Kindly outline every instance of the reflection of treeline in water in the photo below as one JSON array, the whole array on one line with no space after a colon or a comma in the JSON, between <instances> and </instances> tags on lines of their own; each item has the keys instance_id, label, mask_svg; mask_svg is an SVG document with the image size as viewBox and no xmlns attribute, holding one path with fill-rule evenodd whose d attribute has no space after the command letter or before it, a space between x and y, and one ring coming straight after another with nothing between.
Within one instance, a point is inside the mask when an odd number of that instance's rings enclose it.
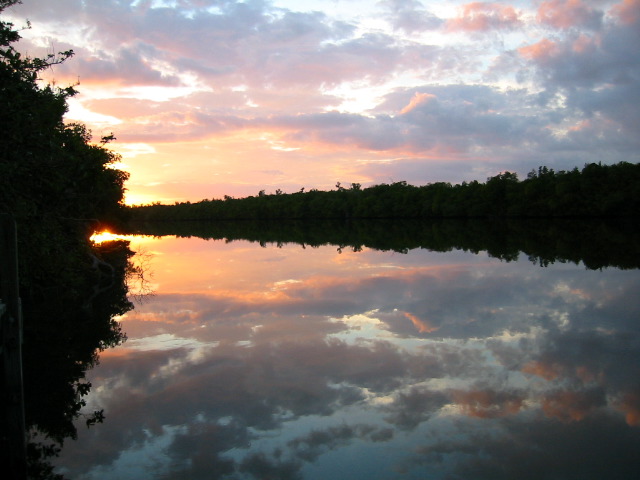
<instances>
[{"instance_id":1,"label":"reflection of treeline in water","mask_svg":"<svg viewBox=\"0 0 640 480\"><path fill-rule=\"evenodd\" d=\"M417 220L332 220L308 222L298 221L257 222L253 221L195 222L155 222L138 225L134 232L152 235L176 235L182 237L196 236L206 239L216 239L228 241L243 240L258 242L262 245L296 243L306 247L334 245L339 249L360 250L364 247L405 253L412 249L420 248L443 252L458 249L477 253L485 251L491 256L507 261L515 260L523 253L533 262L544 266L556 262L582 263L589 269L609 267L628 268L640 268L640 234L632 220L616 221L573 219L552 220L544 219L439 219L418 221Z\"/></svg>"},{"instance_id":2,"label":"reflection of treeline in water","mask_svg":"<svg viewBox=\"0 0 640 480\"><path fill-rule=\"evenodd\" d=\"M520 181L516 174L507 172L490 178L484 183L476 181L454 185L442 182L419 186L399 182L363 188L357 183L345 188L338 184L336 190L300 192L287 194L278 191L274 194L266 194L263 190L256 196L238 199L227 196L223 199L205 200L195 203L188 202L171 205L155 204L131 208L133 221L151 220L286 219L351 218L414 218L510 216L515 217L607 217L638 216L640 212L640 165L623 162L613 165L588 164L582 170L558 171L544 167L531 172L525 180Z\"/></svg>"}]
</instances>

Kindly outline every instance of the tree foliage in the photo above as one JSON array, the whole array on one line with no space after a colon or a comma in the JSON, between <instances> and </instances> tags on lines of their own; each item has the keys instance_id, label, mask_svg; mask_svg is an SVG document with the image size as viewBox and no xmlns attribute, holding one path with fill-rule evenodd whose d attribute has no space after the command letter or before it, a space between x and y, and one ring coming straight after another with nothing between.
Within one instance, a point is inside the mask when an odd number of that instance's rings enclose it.
<instances>
[{"instance_id":1,"label":"tree foliage","mask_svg":"<svg viewBox=\"0 0 640 480\"><path fill-rule=\"evenodd\" d=\"M39 84L39 74L73 55L72 50L42 59L25 57L12 46L20 37L12 23L1 21L0 27L0 123L4 126L0 131L0 210L10 212L20 221L45 217L95 219L113 216L121 207L127 173L113 168L113 164L119 160L119 156L101 144L95 145L90 142L91 134L84 125L64 122L68 99L77 93L73 86L62 88ZM0 4L0 13L9 6L15 4L17 0L2 0Z\"/></svg>"},{"instance_id":2,"label":"tree foliage","mask_svg":"<svg viewBox=\"0 0 640 480\"><path fill-rule=\"evenodd\" d=\"M236 199L228 196L223 200L205 200L194 203L188 202L171 205L154 204L131 208L133 222L166 220L301 219L407 218L556 217L627 217L640 215L640 165L623 162L614 165L588 164L581 171L577 169L557 172L544 166L532 172L521 182L515 173L507 172L488 178L485 183L474 181L455 185L439 182L421 186L414 186L402 181L363 188L357 183L346 189L338 182L336 190L267 194L262 190L258 196Z\"/></svg>"},{"instance_id":3,"label":"tree foliage","mask_svg":"<svg viewBox=\"0 0 640 480\"><path fill-rule=\"evenodd\" d=\"M88 235L98 223L116 218L123 210L124 183L129 174L112 167L121 158L102 143L91 143L91 133L83 124L65 123L64 116L67 110L67 100L76 93L73 86L62 88L42 84L38 76L48 68L69 58L74 53L70 51L48 55L45 59L24 57L14 46L21 36L12 23L2 20L0 24L0 152L0 212L11 213L16 220L19 229L21 273L26 288L30 288L47 279L62 258L70 266L57 274L65 276L72 290L83 274L73 270L83 268L82 263L90 263L92 254ZM0 14L19 0L0 0Z\"/></svg>"},{"instance_id":4,"label":"tree foliage","mask_svg":"<svg viewBox=\"0 0 640 480\"><path fill-rule=\"evenodd\" d=\"M85 371L97 362L97 353L124 340L124 334L113 317L130 309L125 278L130 252L126 243L97 247L88 237L99 223L116 219L123 210L124 183L128 174L113 167L120 157L106 147L107 137L95 145L91 140L91 133L83 124L64 122L68 99L76 93L74 86L62 88L43 84L40 78L43 71L73 56L72 50L37 58L23 56L14 46L21 36L12 23L0 19L0 179L0 212L12 214L18 226L18 255L24 327L23 363L26 423L29 431L40 440L29 444L29 478L59 478L45 458L57 453L65 438L75 437L74 420L83 415L84 397L91 388L85 378ZM102 421L102 411L87 415L87 425ZM0 0L0 15L19 0Z\"/></svg>"}]
</instances>

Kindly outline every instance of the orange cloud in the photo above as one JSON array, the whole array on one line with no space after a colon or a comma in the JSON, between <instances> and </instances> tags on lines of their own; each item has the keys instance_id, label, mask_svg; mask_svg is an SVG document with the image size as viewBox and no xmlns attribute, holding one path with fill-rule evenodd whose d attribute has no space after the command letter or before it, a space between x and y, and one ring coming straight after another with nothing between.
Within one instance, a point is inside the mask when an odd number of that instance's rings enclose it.
<instances>
[{"instance_id":1,"label":"orange cloud","mask_svg":"<svg viewBox=\"0 0 640 480\"><path fill-rule=\"evenodd\" d=\"M518 53L522 56L531 60L542 61L557 56L560 50L556 43L548 39L544 39L534 44L519 48Z\"/></svg>"},{"instance_id":2,"label":"orange cloud","mask_svg":"<svg viewBox=\"0 0 640 480\"><path fill-rule=\"evenodd\" d=\"M542 408L545 414L550 417L554 417L566 422L583 420L589 413L599 407L606 405L606 399L601 391L598 390L594 391L566 391L556 392L543 399L542 404Z\"/></svg>"},{"instance_id":3,"label":"orange cloud","mask_svg":"<svg viewBox=\"0 0 640 480\"><path fill-rule=\"evenodd\" d=\"M597 14L594 10L583 4L581 0L551 0L542 2L539 8L537 18L540 23L563 29L570 28L577 25L583 25L592 21Z\"/></svg>"},{"instance_id":4,"label":"orange cloud","mask_svg":"<svg viewBox=\"0 0 640 480\"><path fill-rule=\"evenodd\" d=\"M459 17L451 19L447 22L447 29L453 31L459 30L476 32L496 29L513 28L521 23L519 17L518 13L512 6L496 3L474 2L462 6L462 10Z\"/></svg>"},{"instance_id":5,"label":"orange cloud","mask_svg":"<svg viewBox=\"0 0 640 480\"><path fill-rule=\"evenodd\" d=\"M408 104L400 111L400 114L406 114L414 109L418 106L428 102L437 98L435 95L426 93L415 93Z\"/></svg>"},{"instance_id":6,"label":"orange cloud","mask_svg":"<svg viewBox=\"0 0 640 480\"><path fill-rule=\"evenodd\" d=\"M522 407L524 399L517 395L505 392L498 392L491 390L476 390L472 391L453 391L453 400L461 407L464 413L470 416L481 418L496 418L517 413Z\"/></svg>"},{"instance_id":7,"label":"orange cloud","mask_svg":"<svg viewBox=\"0 0 640 480\"><path fill-rule=\"evenodd\" d=\"M625 418L628 425L633 426L640 426L640 393L634 392L625 394L622 400L619 404L619 408L625 413Z\"/></svg>"},{"instance_id":8,"label":"orange cloud","mask_svg":"<svg viewBox=\"0 0 640 480\"><path fill-rule=\"evenodd\" d=\"M588 120L583 120L579 122L575 125L569 127L569 131L574 132L578 132L583 130L587 130L591 128L592 128L592 123L590 119L586 119ZM576 292L572 292L570 293L574 293Z\"/></svg>"},{"instance_id":9,"label":"orange cloud","mask_svg":"<svg viewBox=\"0 0 640 480\"><path fill-rule=\"evenodd\" d=\"M597 46L598 41L586 35L582 34L572 43L572 50L577 53L583 54L594 51Z\"/></svg>"},{"instance_id":10,"label":"orange cloud","mask_svg":"<svg viewBox=\"0 0 640 480\"><path fill-rule=\"evenodd\" d=\"M438 330L439 328L432 325L426 320L422 320L412 314L408 312L404 312L405 317L411 320L411 321L415 326L420 333L431 333Z\"/></svg>"},{"instance_id":11,"label":"orange cloud","mask_svg":"<svg viewBox=\"0 0 640 480\"><path fill-rule=\"evenodd\" d=\"M522 371L524 373L532 374L543 378L547 380L552 380L559 377L561 368L557 365L553 364L546 364L542 362L536 361L532 361L523 366Z\"/></svg>"}]
</instances>

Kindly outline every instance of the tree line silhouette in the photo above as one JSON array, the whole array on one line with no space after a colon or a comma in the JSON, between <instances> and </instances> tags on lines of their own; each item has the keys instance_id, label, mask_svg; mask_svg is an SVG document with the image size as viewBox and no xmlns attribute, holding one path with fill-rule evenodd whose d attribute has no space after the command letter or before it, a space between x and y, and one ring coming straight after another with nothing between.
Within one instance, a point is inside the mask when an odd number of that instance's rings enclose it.
<instances>
[{"instance_id":1,"label":"tree line silhouette","mask_svg":"<svg viewBox=\"0 0 640 480\"><path fill-rule=\"evenodd\" d=\"M123 210L124 183L129 174L112 167L120 158L105 146L113 136L105 136L95 145L91 140L91 133L83 124L64 122L68 99L77 92L72 85L64 88L42 84L40 77L44 71L72 56L72 50L37 59L22 55L13 45L20 39L19 29L3 18L0 22L0 170L0 213L9 214L17 224L19 279L23 324L22 368L24 382L24 410L28 441L25 459L9 458L5 430L7 396L2 392L1 440L0 449L3 474L16 478L40 478L61 479L62 475L55 473L49 459L58 453L65 439L76 437L75 421L83 417L88 425L102 421L102 411L84 412L84 399L91 387L84 373L97 362L99 352L123 341L126 337L113 317L133 308L127 297L126 276L131 273L130 251L126 242L94 246L89 236L103 221L117 217ZM0 0L0 14L19 0ZM0 356L0 372L4 371L4 361Z\"/></svg>"},{"instance_id":2,"label":"tree line silhouette","mask_svg":"<svg viewBox=\"0 0 640 480\"><path fill-rule=\"evenodd\" d=\"M415 218L482 217L627 217L640 215L640 163L621 162L613 165L587 164L584 168L558 172L543 166L531 171L525 180L520 181L515 173L505 172L489 178L484 184L477 181L455 184L439 182L417 187L404 181L362 188L360 184L352 183L348 189L338 183L335 190L327 191L312 190L286 194L278 190L273 194L266 194L264 190L257 195L244 198L207 199L197 202L177 202L172 205L154 204L131 207L128 213L131 222L178 220L292 219Z\"/></svg>"},{"instance_id":3,"label":"tree line silhouette","mask_svg":"<svg viewBox=\"0 0 640 480\"><path fill-rule=\"evenodd\" d=\"M460 250L476 253L485 252L490 256L505 261L515 261L523 255L535 264L544 267L556 262L582 264L589 269L612 267L623 269L640 269L640 233L632 219L525 219L501 218L485 219L463 218L458 219L362 219L347 221L337 219L276 221L228 221L210 222L188 221L143 223L121 232L160 236L173 235L184 238L197 237L209 240L222 240L228 242L243 240L259 243L263 247L270 245L281 247L287 244L297 244L304 248L315 248L330 245L341 251L345 250L360 251L364 248L402 253L415 249L425 249L441 252Z\"/></svg>"}]
</instances>

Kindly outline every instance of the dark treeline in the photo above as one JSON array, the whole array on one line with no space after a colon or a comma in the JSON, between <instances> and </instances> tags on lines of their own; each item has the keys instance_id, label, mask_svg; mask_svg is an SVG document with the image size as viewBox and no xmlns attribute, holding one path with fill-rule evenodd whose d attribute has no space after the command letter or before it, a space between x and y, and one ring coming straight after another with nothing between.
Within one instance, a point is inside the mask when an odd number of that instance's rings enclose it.
<instances>
[{"instance_id":1,"label":"dark treeline","mask_svg":"<svg viewBox=\"0 0 640 480\"><path fill-rule=\"evenodd\" d=\"M436 219L419 221L406 219L390 220L377 219L363 220L279 221L262 222L250 221L194 222L155 222L137 225L136 229L127 232L161 236L172 235L183 237L195 236L209 240L244 240L280 246L292 242L310 248L333 244L338 250L349 249L356 251L366 248L404 253L417 248L443 252L458 249L475 253L486 252L491 256L506 261L516 260L522 254L534 263L543 266L556 262L581 263L591 269L614 267L626 269L640 268L640 234L633 220L554 219Z\"/></svg>"},{"instance_id":2,"label":"dark treeline","mask_svg":"<svg viewBox=\"0 0 640 480\"><path fill-rule=\"evenodd\" d=\"M86 412L84 398L92 388L84 373L97 362L99 352L123 341L125 336L114 316L133 308L127 297L127 275L132 274L127 241L94 246L89 236L103 221L117 217L123 210L122 200L127 173L111 167L120 158L104 146L112 137L106 136L97 144L91 143L91 133L81 124L64 122L68 98L76 93L72 86L63 88L41 85L40 73L72 56L72 51L48 55L45 59L22 56L13 46L20 38L18 27L2 19L0 25L0 212L17 225L17 258L23 322L22 350L23 400L27 442L26 457L12 454L25 449L13 448L20 438L7 436L8 404L21 402L19 398L10 398L4 392L6 373L2 378L2 414L0 418L2 472L8 478L62 479L53 469L49 459L58 453L65 440L76 436L76 421L83 418L88 426L103 420L102 411ZM18 0L0 0L0 14ZM5 371L4 357L0 356L0 373ZM8 346L3 337L3 349Z\"/></svg>"},{"instance_id":3,"label":"dark treeline","mask_svg":"<svg viewBox=\"0 0 640 480\"><path fill-rule=\"evenodd\" d=\"M640 164L622 162L614 165L588 164L582 170L558 171L544 167L531 171L525 180L520 181L516 174L507 172L490 178L484 183L476 181L454 185L442 182L419 186L399 182L363 188L357 183L345 188L338 184L336 190L328 191L312 190L308 192L266 194L262 190L258 195L238 199L227 196L223 199L205 200L195 203L188 202L171 205L156 204L134 207L130 209L131 221L265 219L375 218L514 217L627 217L640 215Z\"/></svg>"}]
</instances>

